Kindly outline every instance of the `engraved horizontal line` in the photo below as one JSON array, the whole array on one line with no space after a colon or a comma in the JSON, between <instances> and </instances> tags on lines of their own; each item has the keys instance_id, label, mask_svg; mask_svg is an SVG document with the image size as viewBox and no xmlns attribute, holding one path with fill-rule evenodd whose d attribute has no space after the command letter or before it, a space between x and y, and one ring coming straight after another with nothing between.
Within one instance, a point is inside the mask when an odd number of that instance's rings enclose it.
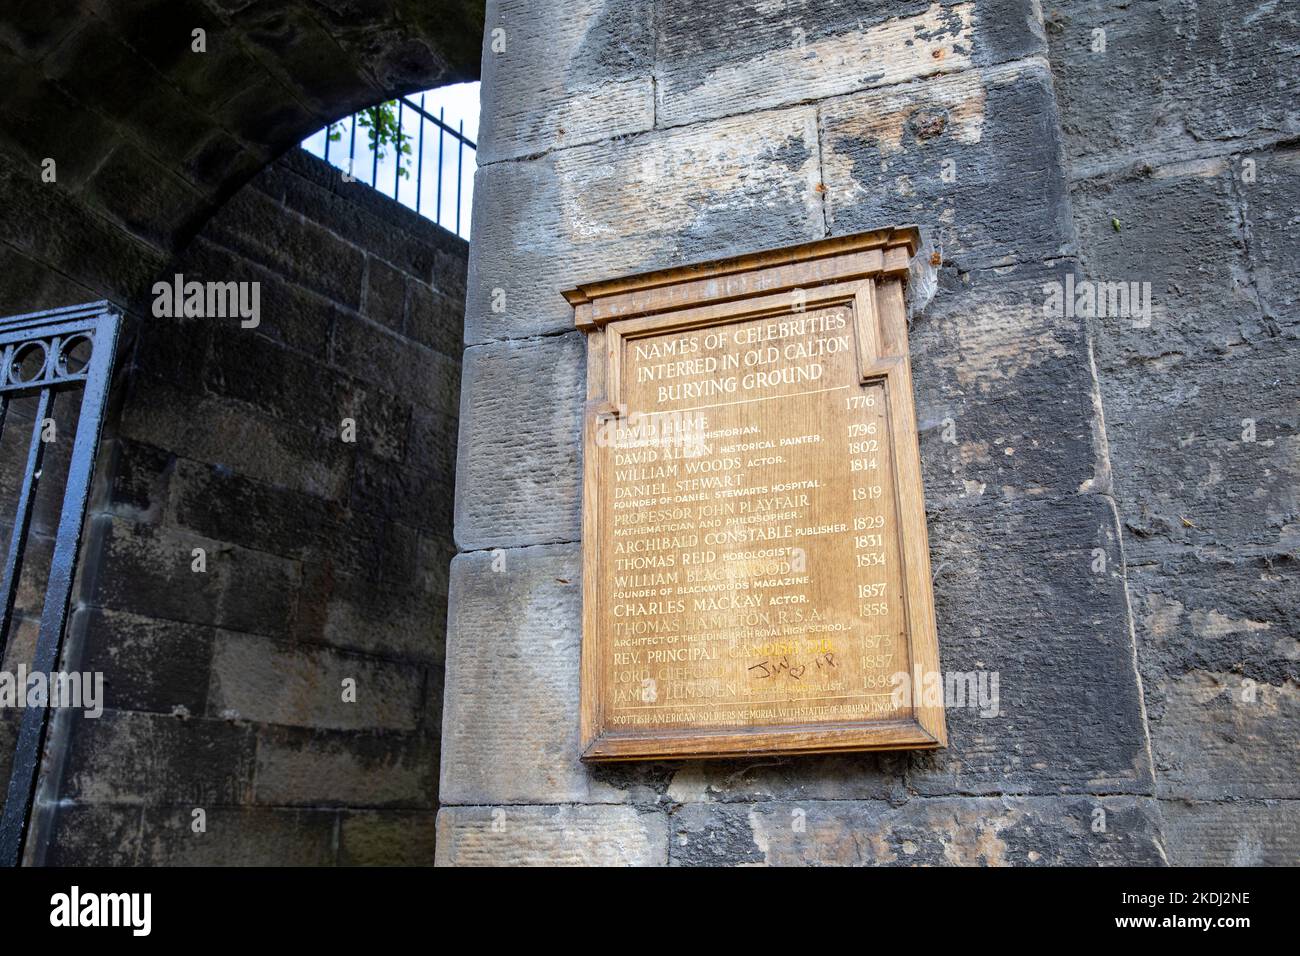
<instances>
[{"instance_id":1,"label":"engraved horizontal line","mask_svg":"<svg viewBox=\"0 0 1300 956\"><path fill-rule=\"evenodd\" d=\"M702 707L755 706L774 702L803 704L837 700L886 697L892 697L892 692L871 694L848 694L823 697L794 698L788 697L775 697L757 700L733 701L705 701L693 703L673 704L661 704L615 707L612 712L653 709L664 710L683 709L691 707Z\"/></svg>"},{"instance_id":2,"label":"engraved horizontal line","mask_svg":"<svg viewBox=\"0 0 1300 956\"><path fill-rule=\"evenodd\" d=\"M784 395L771 396L707 405L653 412L638 412L637 414L647 417L652 415L679 414L685 412L775 400L799 397L846 389L852 387L848 384L839 386Z\"/></svg>"}]
</instances>

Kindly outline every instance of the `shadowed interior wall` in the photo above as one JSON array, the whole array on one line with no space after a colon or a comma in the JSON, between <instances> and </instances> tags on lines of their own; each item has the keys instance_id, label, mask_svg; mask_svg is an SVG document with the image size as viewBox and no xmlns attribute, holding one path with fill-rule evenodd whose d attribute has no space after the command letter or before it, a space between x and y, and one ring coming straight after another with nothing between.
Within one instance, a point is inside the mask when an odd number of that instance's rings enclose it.
<instances>
[{"instance_id":1,"label":"shadowed interior wall","mask_svg":"<svg viewBox=\"0 0 1300 956\"><path fill-rule=\"evenodd\" d=\"M278 859L318 862L431 856L428 811L434 806L444 543L455 416L464 245L382 199L375 204L309 159L289 155L245 189L248 180L326 122L399 94L477 77L482 33L480 0L230 2L226 0L59 0L8 5L0 15L0 315L108 298L145 319L126 340L83 559L82 609L69 636L88 664L109 670L115 713L78 729L68 752L66 724L52 728L53 754L71 759L46 766L39 795L47 811L61 799L64 818L37 817L52 862ZM180 271L201 279L262 281L263 326L254 332L190 321L162 328L149 317L152 283ZM217 840L177 842L187 805L205 805ZM44 525L39 501L34 556L19 601L26 610L39 598ZM350 712L330 712L345 675L372 686ZM200 587L173 547L207 547L207 585ZM260 806L323 808L237 814L230 808L255 802ZM10 725L0 721L0 770L8 769ZM338 441L344 417L357 420L356 444ZM341 815L340 807L388 807L385 813ZM17 637L9 661L31 642L26 631ZM92 574L118 555L115 573Z\"/></svg>"},{"instance_id":2,"label":"shadowed interior wall","mask_svg":"<svg viewBox=\"0 0 1300 956\"><path fill-rule=\"evenodd\" d=\"M174 265L187 281L259 282L262 322L242 329L238 319L143 317L119 380L79 577L79 601L69 632L70 664L106 675L105 716L69 720L62 761L47 762L42 794L46 863L348 863L418 861L432 854L461 337L466 242L297 149L258 176L213 218ZM206 814L206 834L191 829L196 808ZM344 701L343 680L356 683L355 703ZM206 570L194 571L195 548L202 549Z\"/></svg>"},{"instance_id":3,"label":"shadowed interior wall","mask_svg":"<svg viewBox=\"0 0 1300 956\"><path fill-rule=\"evenodd\" d=\"M487 31L503 31L504 50L485 49L482 128L470 267L449 631L438 855L440 864L582 862L643 864L1285 862L1296 855L1295 380L1293 203L1297 25L1293 11L1236 1L1199 14L1180 2L1039 4L1030 0L834 4L495 0L488 4ZM947 751L590 766L578 762L583 344L559 291L587 281L914 221L930 228L941 250L940 290L910 331L941 656L945 670L999 672L1000 714L951 707ZM1045 306L1067 278L1151 282L1159 312L1145 335ZM1235 185L1236 154L1262 149L1267 157L1255 193ZM1239 443L1246 404L1272 445ZM1096 28L1109 30L1107 55L1092 54ZM1255 681L1259 694L1243 700L1241 678Z\"/></svg>"}]
</instances>

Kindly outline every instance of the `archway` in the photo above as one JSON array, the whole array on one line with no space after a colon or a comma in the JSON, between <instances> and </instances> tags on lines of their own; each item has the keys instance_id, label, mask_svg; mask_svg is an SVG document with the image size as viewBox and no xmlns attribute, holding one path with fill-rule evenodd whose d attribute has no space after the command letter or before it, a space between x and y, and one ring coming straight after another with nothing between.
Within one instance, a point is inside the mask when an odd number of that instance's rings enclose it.
<instances>
[{"instance_id":1,"label":"archway","mask_svg":"<svg viewBox=\"0 0 1300 956\"><path fill-rule=\"evenodd\" d=\"M85 536L63 662L106 674L106 717L53 725L26 857L29 862L366 861L401 849L432 859L442 652L466 246L295 149L301 138L338 117L407 92L478 77L482 4L208 4L192 2L112 3L74 23L63 10L22 9L0 24L0 70L15 93L0 106L0 199L8 209L0 250L6 272L0 314L105 298L127 308L127 323ZM152 308L154 282L175 277L258 286L261 320L159 317ZM13 739L0 729L5 777Z\"/></svg>"}]
</instances>

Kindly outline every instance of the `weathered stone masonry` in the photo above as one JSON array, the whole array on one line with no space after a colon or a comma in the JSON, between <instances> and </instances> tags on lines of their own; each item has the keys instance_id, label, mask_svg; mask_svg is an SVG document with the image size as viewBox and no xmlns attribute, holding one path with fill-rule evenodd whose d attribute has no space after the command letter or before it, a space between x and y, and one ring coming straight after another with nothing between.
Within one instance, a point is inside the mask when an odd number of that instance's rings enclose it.
<instances>
[{"instance_id":1,"label":"weathered stone masonry","mask_svg":"<svg viewBox=\"0 0 1300 956\"><path fill-rule=\"evenodd\" d=\"M1297 25L1294 12L1234 2L1200 13L1177 3L934 3L498 2L488 4L482 139L469 277L449 636L438 853L439 863L1084 863L1285 862L1297 850L1295 621L1296 415L1293 205ZM577 761L580 417L585 384L582 346L559 290L585 281L910 221L929 227L942 249L941 288L910 330L943 666L1001 672L1002 718L949 711L950 749L935 753L585 767ZM1151 281L1159 313L1150 330L1045 313L1043 285L1065 277ZM1250 417L1271 444L1241 444L1241 419ZM1260 163L1255 194L1236 175L1247 155ZM1258 684L1256 704L1240 699L1242 677ZM1095 27L1107 30L1107 54L1092 53ZM490 49L495 27L505 30L505 52Z\"/></svg>"},{"instance_id":2,"label":"weathered stone masonry","mask_svg":"<svg viewBox=\"0 0 1300 956\"><path fill-rule=\"evenodd\" d=\"M1045 7L1066 145L1082 271L1089 276L1152 282L1155 310L1150 329L1121 318L1099 318L1088 328L1105 419L1111 492L1122 524L1128 588L1166 844L1173 863L1292 863L1300 851L1300 816L1296 809L1300 708L1297 695L1297 517L1300 513L1300 350L1297 346L1300 257L1296 213L1300 198L1300 13L1293 5L1144 3L1136 5L1092 2ZM1091 54L1092 30L1106 30L1106 56Z\"/></svg>"},{"instance_id":3,"label":"weathered stone masonry","mask_svg":"<svg viewBox=\"0 0 1300 956\"><path fill-rule=\"evenodd\" d=\"M177 334L132 337L102 458L70 648L110 674L110 716L54 734L34 852L48 862L429 862L435 855L440 593L450 587L437 861L441 863L1278 863L1297 859L1297 345L1300 24L1293 4L1159 0L816 2L801 0L501 0L483 13L476 1L49 0L0 14L0 314L108 297L146 316L151 282L177 270L264 282L262 329L164 327ZM953 710L945 753L584 767L577 762L581 344L559 290L582 281L911 221L927 227L941 246L940 290L910 330L944 667L1000 671L1003 718ZM476 75L481 41L485 91L473 252L467 282L455 519L458 548L448 585L437 522L446 523L463 255L420 224L389 220L310 161L290 157L252 178L324 122L396 94ZM1045 314L1043 284L1064 277L1151 283L1155 313L1149 329L1117 315L1088 320ZM39 500L19 611L33 608L50 524ZM343 714L328 705L345 670L388 693ZM349 412L362 424L357 445L339 445L333 428ZM208 547L209 581L194 586L191 547ZM30 647L30 620L20 626L6 666ZM11 723L0 719L0 773L12 747ZM190 834L193 807L208 808L209 834ZM193 27L207 30L208 53L189 54ZM54 485L66 463L54 448L45 465ZM57 183L40 181L45 158L58 160ZM0 460L0 493L13 486L12 463Z\"/></svg>"},{"instance_id":4,"label":"weathered stone masonry","mask_svg":"<svg viewBox=\"0 0 1300 956\"><path fill-rule=\"evenodd\" d=\"M101 720L53 728L41 799L32 855L47 862L412 862L432 859L443 620L466 245L304 156L283 155L329 121L395 95L477 77L483 13L476 0L249 4L227 0L56 0L7 5L0 17L0 314L108 298L137 317L120 359L116 403L98 466L69 658L108 672L109 713ZM262 282L262 326L242 331L234 321L171 323L150 318L151 285L179 270L201 279ZM26 566L19 610L38 607L44 520L38 503L33 559ZM356 677L361 691L353 709L338 707L343 676ZM30 624L22 625L6 664L30 652ZM12 753L11 723L0 720L0 773ZM195 546L208 550L205 581L189 569ZM42 485L53 487L64 464L54 449ZM339 441L343 417L358 421L356 444ZM195 807L207 809L208 833L190 832ZM204 50L191 46L194 29L204 30Z\"/></svg>"},{"instance_id":5,"label":"weathered stone masonry","mask_svg":"<svg viewBox=\"0 0 1300 956\"><path fill-rule=\"evenodd\" d=\"M106 715L59 726L42 783L45 808L32 852L48 863L334 863L423 861L432 855L437 767L466 243L297 149L233 197L171 267L187 279L260 282L261 325L241 330L237 320L136 318L136 343L123 360L86 535L76 611L69 629L69 659L106 676ZM39 617L41 589L35 580L21 609ZM30 656L33 632L8 653L11 664ZM358 682L357 703L342 702L343 678ZM191 832L195 807L206 811L207 834ZM342 421L356 421L356 443L340 441ZM207 571L192 572L193 548L204 549Z\"/></svg>"}]
</instances>

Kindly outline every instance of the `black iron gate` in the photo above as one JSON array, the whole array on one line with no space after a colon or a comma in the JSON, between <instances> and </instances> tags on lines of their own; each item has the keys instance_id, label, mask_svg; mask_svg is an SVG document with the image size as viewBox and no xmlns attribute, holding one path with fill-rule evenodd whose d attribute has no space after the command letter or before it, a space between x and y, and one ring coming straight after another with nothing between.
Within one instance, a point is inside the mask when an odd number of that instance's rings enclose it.
<instances>
[{"instance_id":1,"label":"black iron gate","mask_svg":"<svg viewBox=\"0 0 1300 956\"><path fill-rule=\"evenodd\" d=\"M9 642L23 561L55 403L80 400L76 429L54 540L35 650L29 674L52 674L58 664L85 515L121 319L108 302L99 302L53 310L0 318L0 441L4 440L6 422L17 400L34 397L36 405L16 502L0 502L0 507L16 505L0 582L0 664ZM15 866L21 860L47 725L48 705L24 709L0 825L0 866Z\"/></svg>"}]
</instances>

